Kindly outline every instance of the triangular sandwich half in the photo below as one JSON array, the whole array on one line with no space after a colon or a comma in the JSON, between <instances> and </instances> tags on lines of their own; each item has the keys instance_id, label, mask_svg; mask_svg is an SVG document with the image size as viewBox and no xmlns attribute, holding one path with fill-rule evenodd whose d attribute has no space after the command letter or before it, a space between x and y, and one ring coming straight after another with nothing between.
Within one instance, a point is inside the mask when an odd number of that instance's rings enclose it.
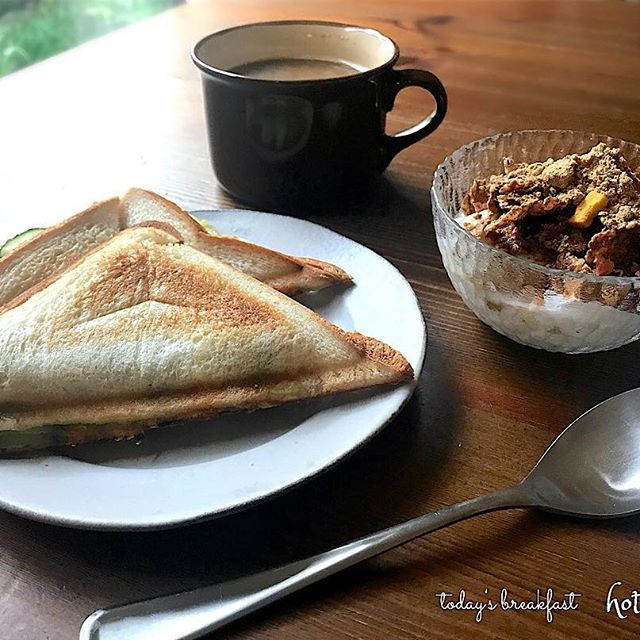
<instances>
[{"instance_id":1,"label":"triangular sandwich half","mask_svg":"<svg viewBox=\"0 0 640 640\"><path fill-rule=\"evenodd\" d=\"M158 222L169 224L178 231L187 243L206 253L215 257L289 295L320 289L339 282L350 282L350 276L334 265L314 259L294 257L233 237L223 236L205 228L190 215L171 202L153 193L139 189L132 189L122 198L114 198L95 204L86 210L32 236L0 260L0 310L10 305L11 301L50 275L60 273L86 254L122 230L138 225L153 225Z\"/></svg>"},{"instance_id":2,"label":"triangular sandwich half","mask_svg":"<svg viewBox=\"0 0 640 640\"><path fill-rule=\"evenodd\" d=\"M163 422L210 416L223 411L249 410L379 385L396 384L412 380L412 368L400 353L378 340L341 330L293 299L180 241L175 234L158 228L144 227L123 231L61 275L45 281L27 300L0 315L0 450L70 444L108 438L128 437Z\"/></svg>"}]
</instances>

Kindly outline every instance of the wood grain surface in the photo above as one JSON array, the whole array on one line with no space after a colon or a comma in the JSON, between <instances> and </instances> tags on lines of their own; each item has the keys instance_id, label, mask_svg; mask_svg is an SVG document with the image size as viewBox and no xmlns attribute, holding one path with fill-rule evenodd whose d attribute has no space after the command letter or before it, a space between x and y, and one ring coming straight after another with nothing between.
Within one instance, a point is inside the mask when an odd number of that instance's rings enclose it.
<instances>
[{"instance_id":1,"label":"wood grain surface","mask_svg":"<svg viewBox=\"0 0 640 640\"><path fill-rule=\"evenodd\" d=\"M319 18L379 27L401 45L401 66L426 67L439 75L450 93L450 113L436 134L399 155L373 192L310 217L383 253L407 276L417 293L429 327L427 361L414 399L382 434L328 473L289 493L237 515L185 529L145 534L112 534L64 530L0 513L0 639L5 640L64 640L76 637L82 619L95 608L222 580L319 551L403 519L519 481L562 427L595 402L640 384L640 343L604 354L573 356L548 354L517 345L481 325L454 292L440 263L430 215L428 190L435 165L459 145L494 132L524 128L568 128L590 130L640 142L640 5L613 1L409 0L231 0L194 2L65 53L0 81L0 217L3 235L49 223L133 185L154 189L189 208L236 205L217 187L209 166L198 74L188 58L191 45L208 32L238 23L281 18ZM514 511L482 516L414 542L338 576L234 625L216 638L258 640L339 640L507 638L636 638L640 632L640 615L619 619L604 609L608 586L620 579L622 594L640 587L640 520L633 518L608 522L577 521L534 512ZM557 614L550 625L542 612L493 611L478 625L472 612L442 611L434 595L442 590L479 599L504 589L523 600L550 586L560 598L567 590L581 593L578 610ZM409 126L430 109L419 89L405 91L389 121L392 130Z\"/></svg>"}]
</instances>

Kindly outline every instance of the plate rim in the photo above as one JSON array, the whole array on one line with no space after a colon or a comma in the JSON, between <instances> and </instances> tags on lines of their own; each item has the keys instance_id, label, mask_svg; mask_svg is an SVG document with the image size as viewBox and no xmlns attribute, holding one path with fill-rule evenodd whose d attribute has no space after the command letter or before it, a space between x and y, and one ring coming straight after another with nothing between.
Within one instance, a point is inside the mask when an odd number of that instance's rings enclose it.
<instances>
[{"instance_id":1,"label":"plate rim","mask_svg":"<svg viewBox=\"0 0 640 640\"><path fill-rule=\"evenodd\" d=\"M237 513L287 493L324 474L354 454L368 443L396 418L413 396L423 369L428 341L428 332L427 323L415 292L407 279L393 263L369 247L345 235L312 221L297 217L253 209L231 208L189 210L190 215L199 216L221 213L254 214L265 215L283 220L291 220L321 229L321 231L356 244L362 249L385 261L404 283L407 290L411 294L421 326L420 352L414 368L414 381L407 383L407 392L404 398L390 415L353 446L342 451L329 462L274 490L270 490L229 507L224 507L189 517L179 517L162 521L137 522L84 520L32 509L6 501L0 494L0 510L31 520L64 528L110 532L138 532L174 529L198 524Z\"/></svg>"}]
</instances>

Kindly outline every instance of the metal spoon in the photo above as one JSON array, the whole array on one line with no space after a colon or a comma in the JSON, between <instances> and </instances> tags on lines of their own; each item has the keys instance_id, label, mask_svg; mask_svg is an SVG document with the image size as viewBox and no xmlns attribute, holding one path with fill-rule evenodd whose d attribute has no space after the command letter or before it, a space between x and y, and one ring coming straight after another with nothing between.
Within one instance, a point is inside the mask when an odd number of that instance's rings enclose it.
<instances>
[{"instance_id":1,"label":"metal spoon","mask_svg":"<svg viewBox=\"0 0 640 640\"><path fill-rule=\"evenodd\" d=\"M361 561L370 558L425 534L482 513L509 508L534 507L574 516L597 518L626 516L640 511L640 389L634 389L605 401L586 412L565 429L547 450L534 468L520 484L460 503L388 528L337 548L272 570L229 582L94 612L85 621L80 631L80 640L192 640L219 628L287 595Z\"/></svg>"}]
</instances>

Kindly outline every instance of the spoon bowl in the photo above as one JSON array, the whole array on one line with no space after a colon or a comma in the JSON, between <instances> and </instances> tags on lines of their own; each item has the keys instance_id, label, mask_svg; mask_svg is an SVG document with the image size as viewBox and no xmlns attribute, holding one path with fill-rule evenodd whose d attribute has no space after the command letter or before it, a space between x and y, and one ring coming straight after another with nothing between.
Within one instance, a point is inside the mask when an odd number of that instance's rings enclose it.
<instances>
[{"instance_id":1,"label":"spoon bowl","mask_svg":"<svg viewBox=\"0 0 640 640\"><path fill-rule=\"evenodd\" d=\"M590 409L575 420L556 438L524 481L523 485L539 507L549 511L560 512L575 516L600 518L625 516L640 512L640 389L632 389L604 401Z\"/></svg>"}]
</instances>

